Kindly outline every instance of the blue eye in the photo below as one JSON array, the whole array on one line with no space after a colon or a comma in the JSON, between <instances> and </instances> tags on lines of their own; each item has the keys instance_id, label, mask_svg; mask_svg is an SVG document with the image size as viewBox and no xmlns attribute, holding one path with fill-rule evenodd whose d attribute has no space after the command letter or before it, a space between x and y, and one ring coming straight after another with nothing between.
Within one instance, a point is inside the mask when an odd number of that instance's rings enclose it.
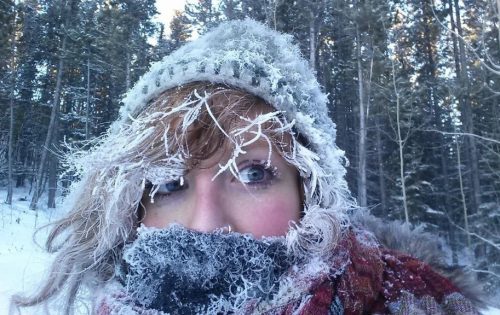
<instances>
[{"instance_id":1,"label":"blue eye","mask_svg":"<svg viewBox=\"0 0 500 315\"><path fill-rule=\"evenodd\" d=\"M245 167L239 171L240 175L240 181L246 184L265 184L270 182L275 176L274 172L269 168L259 164L255 164Z\"/></svg>"},{"instance_id":2,"label":"blue eye","mask_svg":"<svg viewBox=\"0 0 500 315\"><path fill-rule=\"evenodd\" d=\"M186 189L188 187L184 180L185 179L181 179L170 181L160 185L159 186L157 193L164 194L168 194Z\"/></svg>"}]
</instances>

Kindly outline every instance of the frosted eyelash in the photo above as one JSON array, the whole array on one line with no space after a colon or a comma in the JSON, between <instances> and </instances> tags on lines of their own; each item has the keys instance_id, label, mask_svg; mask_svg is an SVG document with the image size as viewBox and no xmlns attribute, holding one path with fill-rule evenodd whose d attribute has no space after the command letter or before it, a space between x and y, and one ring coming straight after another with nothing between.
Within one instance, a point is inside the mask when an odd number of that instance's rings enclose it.
<instances>
[{"instance_id":1,"label":"frosted eyelash","mask_svg":"<svg viewBox=\"0 0 500 315\"><path fill-rule=\"evenodd\" d=\"M155 199L155 195L156 196L161 185L167 183L165 182L164 182L160 184L154 184L150 182L149 182L145 185L147 190L148 189L149 189L149 193L148 194L150 198L151 203L154 203ZM184 186L185 182L185 180L184 176L185 175L181 176L176 180L179 180L181 186ZM160 197L170 195L168 194L158 194Z\"/></svg>"},{"instance_id":2,"label":"frosted eyelash","mask_svg":"<svg viewBox=\"0 0 500 315\"><path fill-rule=\"evenodd\" d=\"M280 178L281 174L276 166L272 165L271 165L269 160L249 160L247 164L243 167L260 166L262 166L266 171L270 172L271 176L271 178L268 183L260 183L260 185L267 185L265 186L272 184L273 181L279 178ZM253 185L250 183L245 183L240 177L236 177L238 181L245 185L246 186L254 186L256 189L258 185ZM239 175L239 171L238 169L238 173Z\"/></svg>"},{"instance_id":3,"label":"frosted eyelash","mask_svg":"<svg viewBox=\"0 0 500 315\"><path fill-rule=\"evenodd\" d=\"M276 166L272 165L271 164L270 160L253 160L251 161L253 165L260 165L264 166L265 169L271 171L271 174L275 177L277 177L279 174L278 168Z\"/></svg>"}]
</instances>

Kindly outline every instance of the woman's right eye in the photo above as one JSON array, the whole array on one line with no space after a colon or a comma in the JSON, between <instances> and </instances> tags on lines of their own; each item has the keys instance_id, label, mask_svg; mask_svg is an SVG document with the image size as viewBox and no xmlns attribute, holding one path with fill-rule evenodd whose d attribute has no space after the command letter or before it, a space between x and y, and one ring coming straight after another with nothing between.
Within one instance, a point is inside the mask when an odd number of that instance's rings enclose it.
<instances>
[{"instance_id":1,"label":"woman's right eye","mask_svg":"<svg viewBox=\"0 0 500 315\"><path fill-rule=\"evenodd\" d=\"M187 189L188 185L187 184L183 178L182 178L175 180L164 183L159 185L157 190L156 193L163 194L169 194Z\"/></svg>"}]
</instances>

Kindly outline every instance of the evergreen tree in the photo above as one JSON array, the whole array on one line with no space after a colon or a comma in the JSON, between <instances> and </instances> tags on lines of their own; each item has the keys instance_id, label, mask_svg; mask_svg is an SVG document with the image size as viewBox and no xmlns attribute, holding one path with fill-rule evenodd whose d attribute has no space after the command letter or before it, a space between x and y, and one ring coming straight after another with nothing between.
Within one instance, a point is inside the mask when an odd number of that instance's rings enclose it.
<instances>
[{"instance_id":1,"label":"evergreen tree","mask_svg":"<svg viewBox=\"0 0 500 315\"><path fill-rule=\"evenodd\" d=\"M8 134L0 133L0 140L2 144L3 150L0 150L0 161L5 166L0 169L0 174L5 172L7 175L7 194L5 202L12 205L13 185L13 158L14 116L15 96L17 65L15 60L16 42L16 8L14 2L4 2L0 7L0 18L4 19L5 23L0 29L0 57L3 61L0 61L0 115L3 114L5 108L8 108L4 119L0 116L0 121L8 121Z\"/></svg>"},{"instance_id":2,"label":"evergreen tree","mask_svg":"<svg viewBox=\"0 0 500 315\"><path fill-rule=\"evenodd\" d=\"M174 16L170 24L170 34L168 44L168 49L167 53L169 53L176 49L180 47L187 42L191 36L191 27L188 19L184 13L179 11L176 11Z\"/></svg>"},{"instance_id":3,"label":"evergreen tree","mask_svg":"<svg viewBox=\"0 0 500 315\"><path fill-rule=\"evenodd\" d=\"M190 24L192 24L197 32L197 33L202 34L217 25L221 22L221 13L212 0L200 0L196 2L188 2L185 6L185 13L189 20Z\"/></svg>"},{"instance_id":4,"label":"evergreen tree","mask_svg":"<svg viewBox=\"0 0 500 315\"><path fill-rule=\"evenodd\" d=\"M65 70L65 56L68 43L69 31L68 33L70 23L77 9L78 4L78 0L72 0L68 3L64 2L49 6L48 12L50 16L60 23L55 32L59 32L60 38L60 49L54 57L57 61L57 66L55 69L55 80L54 84L53 97L51 101L50 119L47 125L47 132L43 147L41 148L40 159L36 175L36 185L30 205L30 209L35 210L37 207L38 200L42 193L44 182L44 176L47 172L49 180L49 191L48 206L52 208L55 207L55 197L56 183L54 180L57 169L57 158L53 155L49 154L49 150L57 143L59 120L60 102L63 86L63 73ZM46 77L50 80L51 74Z\"/></svg>"}]
</instances>

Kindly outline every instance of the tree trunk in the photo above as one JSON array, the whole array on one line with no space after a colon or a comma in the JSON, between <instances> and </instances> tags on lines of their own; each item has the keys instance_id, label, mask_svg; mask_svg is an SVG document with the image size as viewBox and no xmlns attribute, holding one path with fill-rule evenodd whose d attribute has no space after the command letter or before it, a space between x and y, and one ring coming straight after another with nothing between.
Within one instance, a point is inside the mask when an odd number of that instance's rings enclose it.
<instances>
[{"instance_id":1,"label":"tree trunk","mask_svg":"<svg viewBox=\"0 0 500 315\"><path fill-rule=\"evenodd\" d=\"M36 185L30 205L30 210L36 210L38 201L42 192L43 184L43 177L47 160L48 152L50 150L53 140L59 114L59 102L62 86L62 78L64 67L64 56L66 48L67 36L66 32L64 32L57 71L56 85L54 95L52 106L51 115L47 133L44 146L42 149L42 153L36 177ZM68 26L68 23L64 24Z\"/></svg>"},{"instance_id":2,"label":"tree trunk","mask_svg":"<svg viewBox=\"0 0 500 315\"><path fill-rule=\"evenodd\" d=\"M85 127L85 139L88 140L90 136L89 127L90 129L90 47L89 49L89 55L87 59L87 85L86 106L85 110L86 114Z\"/></svg>"},{"instance_id":3,"label":"tree trunk","mask_svg":"<svg viewBox=\"0 0 500 315\"><path fill-rule=\"evenodd\" d=\"M382 154L383 154L383 150L381 134L381 129L380 131L381 125L380 118L381 117L377 116L376 121L376 128L375 132L376 138L376 150L378 166L378 177L380 197L381 204L384 216L386 215L388 210L387 201L387 195L385 177L384 162Z\"/></svg>"},{"instance_id":4,"label":"tree trunk","mask_svg":"<svg viewBox=\"0 0 500 315\"><path fill-rule=\"evenodd\" d=\"M310 45L310 60L309 60L311 68L316 71L316 36L315 21L316 17L314 16L314 12L312 8L311 7L310 16L309 34L310 40L309 39Z\"/></svg>"},{"instance_id":5,"label":"tree trunk","mask_svg":"<svg viewBox=\"0 0 500 315\"><path fill-rule=\"evenodd\" d=\"M12 204L13 190L13 144L14 122L14 97L16 81L16 66L15 62L16 48L16 42L15 25L17 18L17 11L18 10L14 9L13 28L14 31L12 36L11 43L11 52L12 54L10 71L11 79L9 98L9 124L8 147L8 173L7 194L6 198L5 203L10 205Z\"/></svg>"},{"instance_id":6,"label":"tree trunk","mask_svg":"<svg viewBox=\"0 0 500 315\"><path fill-rule=\"evenodd\" d=\"M459 140L456 140L457 158L457 164L459 179L460 190L462 203L463 212L464 224L464 228L466 233L467 239L467 244L470 249L471 244L471 240L469 231L468 216L468 211L466 202L464 189L463 184L461 168L461 158L460 151Z\"/></svg>"},{"instance_id":7,"label":"tree trunk","mask_svg":"<svg viewBox=\"0 0 500 315\"><path fill-rule=\"evenodd\" d=\"M474 134L473 116L472 109L470 105L470 88L466 62L465 46L462 38L463 32L461 22L460 9L458 0L453 0L456 22L454 26L458 35L457 41L458 43L458 56L456 53L454 58L458 61L457 76L460 89L459 98L459 103L462 113L461 117L464 127L464 132L470 134ZM477 211L481 203L481 192L479 176L478 156L475 138L468 135L465 140L465 149L467 160L466 158L469 171L469 180L471 183L471 193L472 207L475 213ZM453 15L452 10L450 10L450 15Z\"/></svg>"},{"instance_id":8,"label":"tree trunk","mask_svg":"<svg viewBox=\"0 0 500 315\"><path fill-rule=\"evenodd\" d=\"M57 167L58 161L56 156L52 154L49 158L48 165L48 202L47 204L48 208L55 208L56 206L56 202L57 180Z\"/></svg>"},{"instance_id":9,"label":"tree trunk","mask_svg":"<svg viewBox=\"0 0 500 315\"><path fill-rule=\"evenodd\" d=\"M493 116L494 118L497 122L500 121L500 104L499 100L500 98L499 96L495 96L494 99L494 103L492 107L493 109ZM495 139L500 139L500 124L496 124L494 127L494 130L492 131L494 140Z\"/></svg>"},{"instance_id":10,"label":"tree trunk","mask_svg":"<svg viewBox=\"0 0 500 315\"><path fill-rule=\"evenodd\" d=\"M359 115L358 159L358 175L357 188L358 202L361 207L366 207L367 205L366 173L366 122L364 101L365 97L364 82L361 55L361 40L358 26L356 26L356 52L358 72L358 81Z\"/></svg>"},{"instance_id":11,"label":"tree trunk","mask_svg":"<svg viewBox=\"0 0 500 315\"><path fill-rule=\"evenodd\" d=\"M500 50L500 0L496 0L496 5L497 23L497 33L498 39L497 39L499 47Z\"/></svg>"},{"instance_id":12,"label":"tree trunk","mask_svg":"<svg viewBox=\"0 0 500 315\"><path fill-rule=\"evenodd\" d=\"M23 174L17 174L16 179L16 183L15 187L17 188L22 187L24 187L25 181L25 175Z\"/></svg>"},{"instance_id":13,"label":"tree trunk","mask_svg":"<svg viewBox=\"0 0 500 315\"><path fill-rule=\"evenodd\" d=\"M129 50L127 48L126 57L126 81L125 83L126 87L126 91L129 91L131 84L131 80L130 71L131 73L130 64L130 60L131 58Z\"/></svg>"},{"instance_id":14,"label":"tree trunk","mask_svg":"<svg viewBox=\"0 0 500 315\"><path fill-rule=\"evenodd\" d=\"M402 193L403 205L405 220L406 224L410 222L409 217L409 213L407 205L406 186L404 172L404 156L403 152L404 144L401 133L400 108L400 99L399 92L397 88L396 79L396 74L394 62L395 61L391 60L392 68L392 78L393 88L396 98L396 110L397 140L399 152L400 168L401 191Z\"/></svg>"},{"instance_id":15,"label":"tree trunk","mask_svg":"<svg viewBox=\"0 0 500 315\"><path fill-rule=\"evenodd\" d=\"M13 143L14 121L14 79L12 79L12 83L9 98L10 120L9 126L8 149L8 173L7 194L5 203L10 205L12 204L13 188ZM11 74L13 78L14 78L15 74L12 68L12 72Z\"/></svg>"}]
</instances>

